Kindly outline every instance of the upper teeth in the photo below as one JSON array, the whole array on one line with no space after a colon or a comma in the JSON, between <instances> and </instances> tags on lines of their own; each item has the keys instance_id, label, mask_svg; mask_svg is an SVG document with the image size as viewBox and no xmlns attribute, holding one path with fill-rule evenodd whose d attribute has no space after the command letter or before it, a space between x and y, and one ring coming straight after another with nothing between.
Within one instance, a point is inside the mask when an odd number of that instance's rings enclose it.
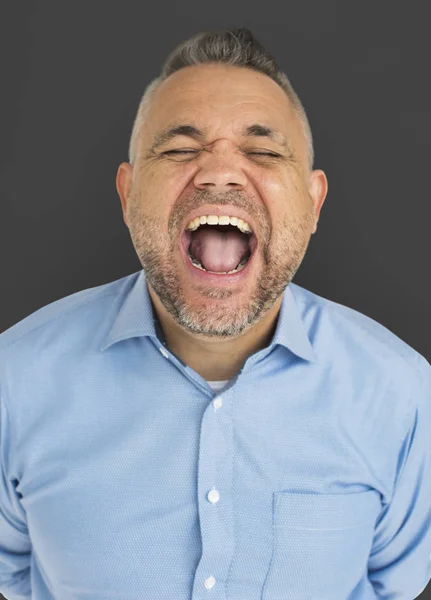
<instances>
[{"instance_id":1,"label":"upper teeth","mask_svg":"<svg viewBox=\"0 0 431 600\"><path fill-rule=\"evenodd\" d=\"M243 220L236 217L211 215L205 216L197 217L188 223L186 229L192 231L196 230L199 226L204 224L215 225L231 225L235 226L239 228L241 232L246 233L252 233L252 230L249 224Z\"/></svg>"}]
</instances>

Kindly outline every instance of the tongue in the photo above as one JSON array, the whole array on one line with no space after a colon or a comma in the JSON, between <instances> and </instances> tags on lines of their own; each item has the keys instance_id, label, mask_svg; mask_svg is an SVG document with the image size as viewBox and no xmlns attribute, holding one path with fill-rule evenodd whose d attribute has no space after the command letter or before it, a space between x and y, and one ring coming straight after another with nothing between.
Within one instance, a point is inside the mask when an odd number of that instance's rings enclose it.
<instances>
[{"instance_id":1,"label":"tongue","mask_svg":"<svg viewBox=\"0 0 431 600\"><path fill-rule=\"evenodd\" d=\"M248 241L246 235L234 230L228 231L222 231L213 227L207 228L201 226L197 231L192 234L192 238L189 250L190 254L198 260L206 270L217 272L227 272L235 269L240 262L245 258L249 251Z\"/></svg>"}]
</instances>

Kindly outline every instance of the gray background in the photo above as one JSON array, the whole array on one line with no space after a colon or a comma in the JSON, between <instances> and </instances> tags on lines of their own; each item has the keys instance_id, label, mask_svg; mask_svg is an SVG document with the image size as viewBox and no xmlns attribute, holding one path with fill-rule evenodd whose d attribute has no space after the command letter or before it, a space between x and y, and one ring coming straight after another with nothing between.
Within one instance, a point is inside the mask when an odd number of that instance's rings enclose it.
<instances>
[{"instance_id":1,"label":"gray background","mask_svg":"<svg viewBox=\"0 0 431 600\"><path fill-rule=\"evenodd\" d=\"M377 320L431 361L429 260L431 203L428 182L431 136L431 108L429 10L426 2L361 1L295 0L290 2L220 1L214 3L121 1L58 2L59 0L5 3L1 11L2 92L0 99L2 126L0 141L0 188L1 332L45 304L82 289L107 283L141 269L123 219L114 181L119 162L127 159L127 146L137 106L146 84L157 75L162 62L179 42L200 31L231 26L248 26L284 69L307 109L315 141L315 167L325 170L330 186L317 229L294 282L320 295L353 308ZM431 585L419 598L431 598Z\"/></svg>"}]
</instances>

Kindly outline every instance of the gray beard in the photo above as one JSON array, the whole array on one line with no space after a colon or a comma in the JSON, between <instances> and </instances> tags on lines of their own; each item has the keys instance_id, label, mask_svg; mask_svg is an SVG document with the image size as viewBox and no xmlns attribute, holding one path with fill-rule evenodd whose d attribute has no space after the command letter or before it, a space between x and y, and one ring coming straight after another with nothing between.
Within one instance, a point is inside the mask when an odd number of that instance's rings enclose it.
<instances>
[{"instance_id":1,"label":"gray beard","mask_svg":"<svg viewBox=\"0 0 431 600\"><path fill-rule=\"evenodd\" d=\"M309 243L314 222L312 215L304 215L302 222L293 227L292 222L284 223L272 245L272 252L269 243L272 236L270 227L262 227L262 235L256 252L261 252L262 256L263 268L246 304L240 306L233 304L231 311L223 304L218 310L211 301L207 306L193 307L188 301L174 267L179 250L173 242L170 247L161 239L160 226L156 219L142 216L138 200L131 198L128 208L127 221L134 247L145 272L147 280L167 311L183 329L190 333L219 339L237 337L257 323L271 308L292 280L302 261ZM196 293L210 300L225 300L236 295L237 290L233 289L226 290L211 286L199 286ZM178 226L189 211L198 205L195 195L191 201L182 204L181 214L173 215L168 226L172 240L178 240ZM211 193L211 201L220 204L233 204L247 209L252 214L257 213L251 211L247 200L239 202L236 193L223 194L221 201ZM261 214L256 222L269 223L268 215ZM208 195L206 191L202 196L200 204L208 203Z\"/></svg>"}]
</instances>

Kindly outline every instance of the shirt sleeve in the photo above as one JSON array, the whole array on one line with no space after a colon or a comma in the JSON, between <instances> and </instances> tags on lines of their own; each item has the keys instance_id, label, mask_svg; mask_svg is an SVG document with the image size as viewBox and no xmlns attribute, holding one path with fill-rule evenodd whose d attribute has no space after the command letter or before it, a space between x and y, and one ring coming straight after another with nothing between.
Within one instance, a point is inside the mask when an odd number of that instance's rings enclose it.
<instances>
[{"instance_id":1,"label":"shirt sleeve","mask_svg":"<svg viewBox=\"0 0 431 600\"><path fill-rule=\"evenodd\" d=\"M0 395L0 592L9 600L31 600L30 562L31 554L31 546L24 512L15 488L14 481L8 478L10 442L10 424L6 407Z\"/></svg>"},{"instance_id":2,"label":"shirt sleeve","mask_svg":"<svg viewBox=\"0 0 431 600\"><path fill-rule=\"evenodd\" d=\"M368 576L378 597L393 600L412 600L420 595L424 590L431 578L431 391L431 366L421 355L421 361L418 380L412 384L414 410L411 414L407 433L402 443L398 458L398 466L395 486L391 500L382 511L376 525L372 549L368 563Z\"/></svg>"}]
</instances>

